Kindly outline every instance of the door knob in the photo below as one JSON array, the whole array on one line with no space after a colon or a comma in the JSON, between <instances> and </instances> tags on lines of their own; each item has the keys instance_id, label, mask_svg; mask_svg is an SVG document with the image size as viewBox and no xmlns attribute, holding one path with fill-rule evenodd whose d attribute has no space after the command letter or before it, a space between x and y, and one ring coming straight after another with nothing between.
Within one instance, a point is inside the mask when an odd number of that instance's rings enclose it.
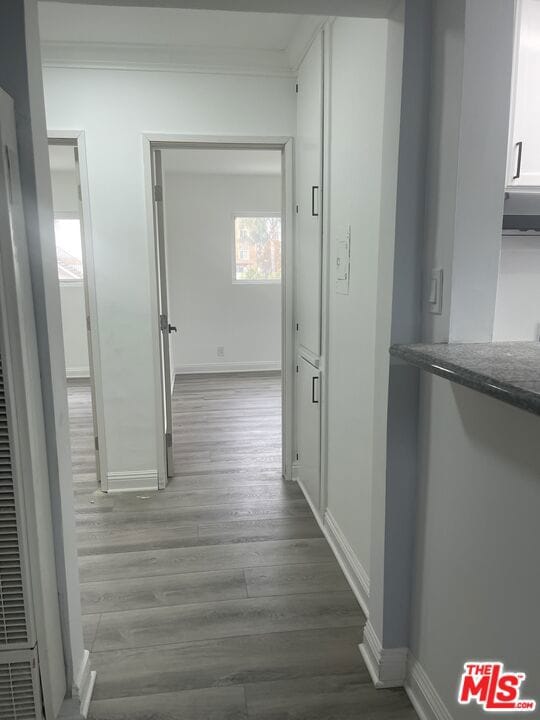
<instances>
[{"instance_id":1,"label":"door knob","mask_svg":"<svg viewBox=\"0 0 540 720\"><path fill-rule=\"evenodd\" d=\"M168 326L168 330L169 334L173 332L177 332L177 327L172 325L169 322Z\"/></svg>"}]
</instances>

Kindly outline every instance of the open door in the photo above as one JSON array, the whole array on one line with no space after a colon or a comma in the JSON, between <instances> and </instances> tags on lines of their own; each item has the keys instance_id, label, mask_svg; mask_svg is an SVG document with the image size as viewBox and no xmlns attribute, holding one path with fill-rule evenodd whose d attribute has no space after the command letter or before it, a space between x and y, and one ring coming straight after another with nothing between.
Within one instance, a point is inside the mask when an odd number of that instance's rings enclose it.
<instances>
[{"instance_id":1,"label":"open door","mask_svg":"<svg viewBox=\"0 0 540 720\"><path fill-rule=\"evenodd\" d=\"M87 255L87 250L85 240L85 228L81 186L81 177L79 159L79 151L76 143L73 147L75 167L78 189L79 218L82 252L84 270L83 275L83 281L85 308L89 369L93 427L96 470L96 477L99 483L101 483L100 461L98 433L96 405L96 392L93 362L94 357L92 343L91 321L90 314L89 284L86 261Z\"/></svg>"},{"instance_id":2,"label":"open door","mask_svg":"<svg viewBox=\"0 0 540 720\"><path fill-rule=\"evenodd\" d=\"M152 148L152 171L154 223L158 293L158 305L160 336L160 354L161 378L164 421L164 437L167 478L174 476L174 468L172 438L172 387L174 377L171 373L170 344L170 332L176 332L176 328L169 323L168 310L167 268L166 255L164 210L163 205L163 182L162 157L160 149Z\"/></svg>"}]
</instances>

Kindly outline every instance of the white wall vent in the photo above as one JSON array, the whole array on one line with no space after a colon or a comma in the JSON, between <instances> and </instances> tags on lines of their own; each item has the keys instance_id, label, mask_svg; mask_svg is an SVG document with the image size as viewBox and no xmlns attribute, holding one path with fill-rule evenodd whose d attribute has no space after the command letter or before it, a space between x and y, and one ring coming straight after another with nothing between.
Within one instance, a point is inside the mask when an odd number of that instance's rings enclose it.
<instances>
[{"instance_id":1,"label":"white wall vent","mask_svg":"<svg viewBox=\"0 0 540 720\"><path fill-rule=\"evenodd\" d=\"M0 719L5 720L37 720L42 718L36 650L16 651L3 654L0 658Z\"/></svg>"},{"instance_id":2,"label":"white wall vent","mask_svg":"<svg viewBox=\"0 0 540 720\"><path fill-rule=\"evenodd\" d=\"M28 644L29 639L25 605L20 543L17 522L17 504L15 493L11 446L8 418L8 412L2 359L0 355L0 649Z\"/></svg>"}]
</instances>

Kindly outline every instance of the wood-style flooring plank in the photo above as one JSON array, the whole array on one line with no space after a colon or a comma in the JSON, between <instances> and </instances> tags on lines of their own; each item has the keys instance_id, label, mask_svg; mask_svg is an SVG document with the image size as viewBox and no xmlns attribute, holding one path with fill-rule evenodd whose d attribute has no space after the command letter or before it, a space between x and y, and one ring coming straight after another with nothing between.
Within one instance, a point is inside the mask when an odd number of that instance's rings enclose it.
<instances>
[{"instance_id":1,"label":"wood-style flooring plank","mask_svg":"<svg viewBox=\"0 0 540 720\"><path fill-rule=\"evenodd\" d=\"M105 613L157 607L176 606L186 604L246 598L247 592L243 570L218 571L131 579L99 581L81 584L81 595L83 613Z\"/></svg>"},{"instance_id":2,"label":"wood-style flooring plank","mask_svg":"<svg viewBox=\"0 0 540 720\"><path fill-rule=\"evenodd\" d=\"M364 618L353 595L349 592L290 596L280 596L213 602L110 613L102 615L92 649L98 651L167 645L168 644L237 636L320 628L362 626Z\"/></svg>"},{"instance_id":3,"label":"wood-style flooring plank","mask_svg":"<svg viewBox=\"0 0 540 720\"><path fill-rule=\"evenodd\" d=\"M298 565L280 565L265 567L248 568L244 570L246 579L248 595L252 597L309 593L342 592L352 592L341 570L335 561L331 560L327 563L321 563Z\"/></svg>"},{"instance_id":4,"label":"wood-style flooring plank","mask_svg":"<svg viewBox=\"0 0 540 720\"><path fill-rule=\"evenodd\" d=\"M254 683L245 686L248 716L252 720L404 720L418 720L404 689L381 690L376 688L362 676L355 673L346 675L324 675L315 677Z\"/></svg>"},{"instance_id":5,"label":"wood-style flooring plank","mask_svg":"<svg viewBox=\"0 0 540 720\"><path fill-rule=\"evenodd\" d=\"M324 537L301 540L284 540L195 547L121 553L102 555L90 555L81 557L79 563L82 582L130 577L143 577L227 569L255 567L262 565L299 564L329 561L334 557Z\"/></svg>"},{"instance_id":6,"label":"wood-style flooring plank","mask_svg":"<svg viewBox=\"0 0 540 720\"><path fill-rule=\"evenodd\" d=\"M209 688L131 697L125 697L106 700L97 700L92 703L88 720L247 720L247 714L243 687L239 686Z\"/></svg>"},{"instance_id":7,"label":"wood-style flooring plank","mask_svg":"<svg viewBox=\"0 0 540 720\"><path fill-rule=\"evenodd\" d=\"M135 696L200 688L246 685L252 683L327 675L356 674L367 683L371 680L357 648L362 636L359 628L347 627L275 633L208 640L167 646L93 653L93 665L98 674L94 695L95 699Z\"/></svg>"}]
</instances>

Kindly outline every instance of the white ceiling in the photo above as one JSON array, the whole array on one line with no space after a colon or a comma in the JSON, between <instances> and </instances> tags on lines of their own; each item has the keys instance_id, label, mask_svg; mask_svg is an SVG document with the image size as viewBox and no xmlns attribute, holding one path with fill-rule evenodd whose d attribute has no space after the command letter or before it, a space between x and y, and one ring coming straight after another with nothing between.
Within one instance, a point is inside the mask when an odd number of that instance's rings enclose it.
<instances>
[{"instance_id":1,"label":"white ceiling","mask_svg":"<svg viewBox=\"0 0 540 720\"><path fill-rule=\"evenodd\" d=\"M143 64L191 66L207 65L250 68L285 73L295 71L314 33L323 21L323 17L287 14L178 9L157 7L121 7L55 2L39 2L40 31L45 65L64 65L84 63L102 66L117 66L123 62L134 68L138 56Z\"/></svg>"},{"instance_id":2,"label":"white ceiling","mask_svg":"<svg viewBox=\"0 0 540 720\"><path fill-rule=\"evenodd\" d=\"M399 0L257 0L257 12L310 14L315 15L328 15L350 17L389 17L399 4ZM194 8L213 10L252 12L254 0L85 0L87 5L132 6L141 7ZM75 0L59 0L64 3L69 4Z\"/></svg>"},{"instance_id":3,"label":"white ceiling","mask_svg":"<svg viewBox=\"0 0 540 720\"><path fill-rule=\"evenodd\" d=\"M201 148L203 149L169 149L162 151L164 173L238 175L279 175L281 171L281 153L277 150L211 149Z\"/></svg>"},{"instance_id":4,"label":"white ceiling","mask_svg":"<svg viewBox=\"0 0 540 720\"><path fill-rule=\"evenodd\" d=\"M301 20L301 16L293 15L187 10L163 8L139 8L109 7L75 4L52 3L40 3L40 28L43 41L134 43L261 49L268 50L286 50Z\"/></svg>"}]
</instances>

